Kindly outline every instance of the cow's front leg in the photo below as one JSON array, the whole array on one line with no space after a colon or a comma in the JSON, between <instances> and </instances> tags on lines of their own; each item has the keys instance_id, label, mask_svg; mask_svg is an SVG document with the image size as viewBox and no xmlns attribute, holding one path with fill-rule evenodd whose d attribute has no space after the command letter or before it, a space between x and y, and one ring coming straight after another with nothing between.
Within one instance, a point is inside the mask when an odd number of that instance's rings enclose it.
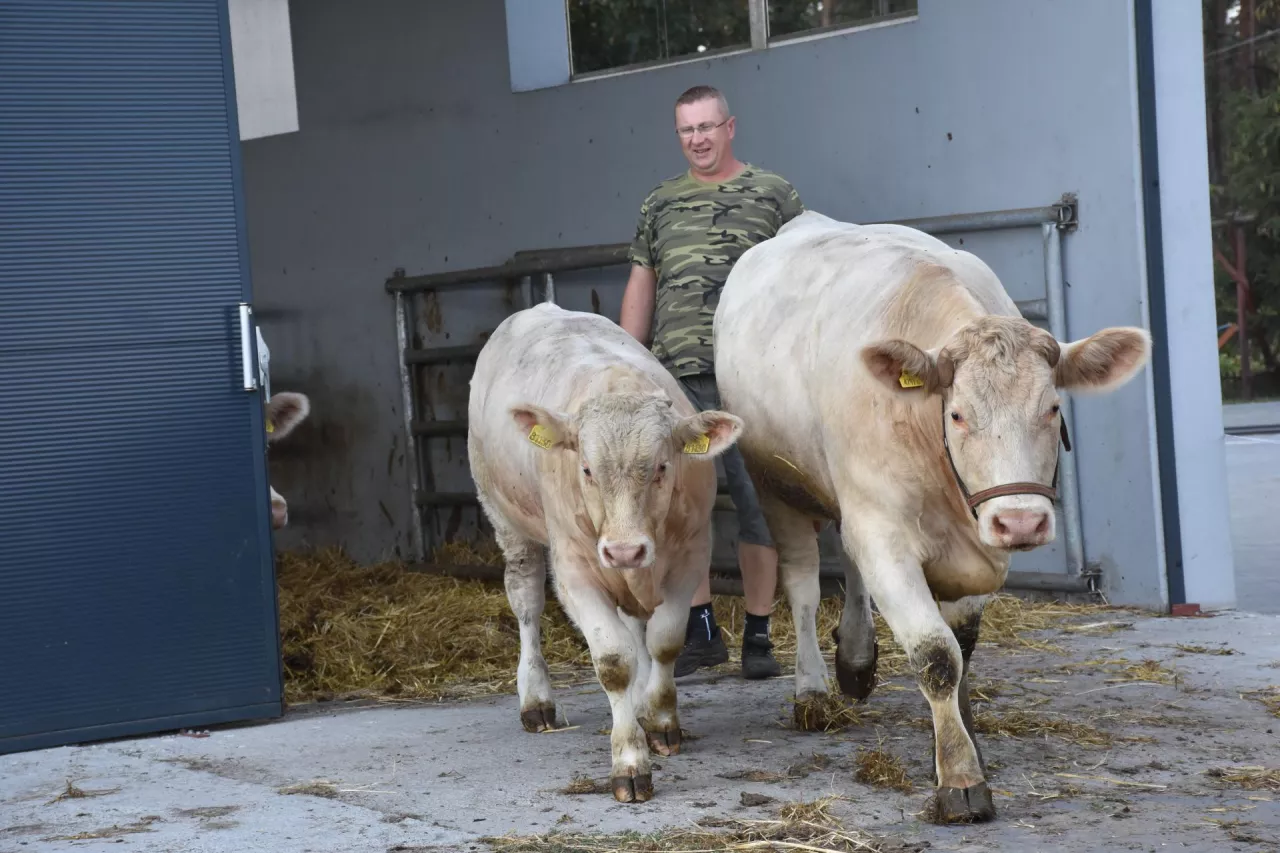
<instances>
[{"instance_id":1,"label":"cow's front leg","mask_svg":"<svg viewBox=\"0 0 1280 853\"><path fill-rule=\"evenodd\" d=\"M556 728L556 706L553 699L549 673L541 647L540 624L545 605L546 564L543 549L537 542L525 539L499 522L494 525L496 537L505 557L504 583L509 603L518 621L520 636L520 654L517 676L521 723L526 731L538 732Z\"/></svg>"},{"instance_id":2,"label":"cow's front leg","mask_svg":"<svg viewBox=\"0 0 1280 853\"><path fill-rule=\"evenodd\" d=\"M765 491L761 496L761 505L778 552L779 572L791 611L797 643L795 667L795 722L798 727L807 728L812 715L808 713L808 704L827 695L828 670L818 643L816 617L821 598L819 580L819 552L816 533L811 518L785 505Z\"/></svg>"},{"instance_id":3,"label":"cow's front leg","mask_svg":"<svg viewBox=\"0 0 1280 853\"><path fill-rule=\"evenodd\" d=\"M674 672L675 662L683 646L690 605L699 580L709 564L711 552L709 527L702 540L684 554L672 560L666 572L662 603L655 609L646 626L644 642L651 662L642 702L638 705L640 722L645 731L649 747L653 752L666 756L679 754L682 742Z\"/></svg>"},{"instance_id":4,"label":"cow's front leg","mask_svg":"<svg viewBox=\"0 0 1280 853\"><path fill-rule=\"evenodd\" d=\"M636 717L632 686L637 666L636 642L631 631L619 615L616 605L607 595L584 578L582 583L575 582L588 571L570 569L577 576L569 583L557 569L557 588L570 617L583 633L589 647L597 677L609 700L612 714L611 750L612 754L611 785L615 799L620 802L644 802L651 798L653 789L650 761L644 733Z\"/></svg>"},{"instance_id":5,"label":"cow's front leg","mask_svg":"<svg viewBox=\"0 0 1280 853\"><path fill-rule=\"evenodd\" d=\"M843 534L848 550L856 560L866 585L899 644L904 648L919 685L931 708L935 738L935 768L937 779L934 819L942 823L985 821L995 817L994 805L974 744L960 711L959 688L965 666L959 645L930 592L919 561L903 552L890 519L874 519L869 512L860 518L857 532L846 523Z\"/></svg>"}]
</instances>

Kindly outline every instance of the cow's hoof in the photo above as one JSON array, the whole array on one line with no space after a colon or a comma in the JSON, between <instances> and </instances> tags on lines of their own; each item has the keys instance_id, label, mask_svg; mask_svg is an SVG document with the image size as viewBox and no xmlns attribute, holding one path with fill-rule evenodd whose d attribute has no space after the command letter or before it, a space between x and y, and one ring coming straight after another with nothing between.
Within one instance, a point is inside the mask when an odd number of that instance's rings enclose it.
<instances>
[{"instance_id":1,"label":"cow's hoof","mask_svg":"<svg viewBox=\"0 0 1280 853\"><path fill-rule=\"evenodd\" d=\"M528 732L535 733L556 729L556 707L554 703L548 703L521 711L520 717L523 728Z\"/></svg>"},{"instance_id":2,"label":"cow's hoof","mask_svg":"<svg viewBox=\"0 0 1280 853\"><path fill-rule=\"evenodd\" d=\"M967 788L940 787L935 790L931 812L931 818L935 823L944 824L985 822L995 819L996 814L990 789L984 781Z\"/></svg>"},{"instance_id":3,"label":"cow's hoof","mask_svg":"<svg viewBox=\"0 0 1280 853\"><path fill-rule=\"evenodd\" d=\"M802 731L823 731L829 723L830 714L829 710L830 696L824 692L809 692L797 697L794 703L793 716L795 727Z\"/></svg>"},{"instance_id":4,"label":"cow's hoof","mask_svg":"<svg viewBox=\"0 0 1280 853\"><path fill-rule=\"evenodd\" d=\"M859 667L845 664L837 650L835 663L837 680L841 693L858 701L864 701L871 695L876 683L876 674L878 658L878 640L873 643L873 656L869 664Z\"/></svg>"},{"instance_id":5,"label":"cow's hoof","mask_svg":"<svg viewBox=\"0 0 1280 853\"><path fill-rule=\"evenodd\" d=\"M648 773L632 776L618 776L610 779L615 800L622 803L645 802L651 798L653 793L652 776Z\"/></svg>"},{"instance_id":6,"label":"cow's hoof","mask_svg":"<svg viewBox=\"0 0 1280 853\"><path fill-rule=\"evenodd\" d=\"M681 730L677 728L673 730L656 730L652 731L646 730L646 737L649 748L652 752L662 756L672 756L680 753L681 745Z\"/></svg>"}]
</instances>

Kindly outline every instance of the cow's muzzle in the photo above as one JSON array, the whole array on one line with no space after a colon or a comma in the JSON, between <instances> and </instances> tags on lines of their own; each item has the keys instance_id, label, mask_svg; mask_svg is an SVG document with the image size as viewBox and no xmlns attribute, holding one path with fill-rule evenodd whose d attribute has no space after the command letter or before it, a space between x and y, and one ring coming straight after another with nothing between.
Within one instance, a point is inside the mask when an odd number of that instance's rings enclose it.
<instances>
[{"instance_id":1,"label":"cow's muzzle","mask_svg":"<svg viewBox=\"0 0 1280 853\"><path fill-rule=\"evenodd\" d=\"M638 569L650 567L654 563L655 550L653 540L647 535L612 539L601 538L598 543L598 556L602 567L613 569Z\"/></svg>"}]
</instances>

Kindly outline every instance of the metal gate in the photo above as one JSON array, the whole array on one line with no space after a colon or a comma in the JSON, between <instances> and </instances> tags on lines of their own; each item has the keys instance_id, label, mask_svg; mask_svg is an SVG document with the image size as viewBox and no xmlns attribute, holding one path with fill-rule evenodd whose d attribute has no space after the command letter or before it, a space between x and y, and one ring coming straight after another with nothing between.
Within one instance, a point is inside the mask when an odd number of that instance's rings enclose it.
<instances>
[{"instance_id":1,"label":"metal gate","mask_svg":"<svg viewBox=\"0 0 1280 853\"><path fill-rule=\"evenodd\" d=\"M254 366L251 322L240 306L250 300L226 0L0 0L0 457L0 669L9 687L0 708L0 752L279 715L282 694L265 459L264 414Z\"/></svg>"},{"instance_id":2,"label":"metal gate","mask_svg":"<svg viewBox=\"0 0 1280 853\"><path fill-rule=\"evenodd\" d=\"M425 348L414 346L419 336L416 300L430 294L480 287L519 287L523 308L544 300L555 301L555 273L625 265L628 245L621 243L558 249L516 252L505 265L410 277L398 271L386 283L386 290L394 296L406 432L409 437L407 457L413 501L413 540L419 571L498 580L501 569L429 563L434 546L434 516L439 509L477 505L474 493L436 491L426 443L434 438L466 436L465 419L435 420L424 409L419 372L432 365L473 361L481 349L481 344ZM1027 229L1040 230L1044 255L1044 296L1017 302L1025 318L1048 329L1059 341L1067 339L1061 235L1078 227L1078 209L1075 197L1069 194L1049 206L896 221L936 236ZM1065 556L1065 572L1010 571L1005 588L1055 592L1090 592L1096 590L1097 571L1084 565L1076 460L1070 452L1061 457L1059 519ZM830 593L843 578L846 557L834 536L823 533L821 574L825 591ZM712 565L714 590L737 594L742 587L735 562L715 561ZM723 481L716 504L716 512L732 511L732 505ZM1062 417L1075 436L1070 400L1064 397Z\"/></svg>"}]
</instances>

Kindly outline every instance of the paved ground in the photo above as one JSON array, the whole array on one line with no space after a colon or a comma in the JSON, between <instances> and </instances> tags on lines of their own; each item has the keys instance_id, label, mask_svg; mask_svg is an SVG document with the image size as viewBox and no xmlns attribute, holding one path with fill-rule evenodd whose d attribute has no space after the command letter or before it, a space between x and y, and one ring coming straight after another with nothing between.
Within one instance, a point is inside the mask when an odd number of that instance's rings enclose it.
<instances>
[{"instance_id":1,"label":"paved ground","mask_svg":"<svg viewBox=\"0 0 1280 853\"><path fill-rule=\"evenodd\" d=\"M1272 427L1280 430L1280 401L1267 401L1251 403L1236 403L1225 405L1223 409L1224 428L1229 431L1234 429L1247 428Z\"/></svg>"},{"instance_id":2,"label":"paved ground","mask_svg":"<svg viewBox=\"0 0 1280 853\"><path fill-rule=\"evenodd\" d=\"M1236 764L1280 766L1279 721L1247 693L1280 682L1280 617L1227 613L1208 618L1174 619L1111 613L1100 618L1123 621L1082 631L1051 630L1043 636L1059 649L978 649L975 684L993 698L977 709L999 815L994 825L937 828L918 819L930 780L928 734L923 699L903 677L888 678L864 709L862 724L833 734L801 733L790 728L789 679L758 683L710 675L680 686L683 725L695 735L684 755L658 760L655 800L640 806L617 805L608 794L569 795L560 791L578 773L602 780L608 772L608 704L592 683L560 690L571 729L537 736L521 731L512 697L441 706L326 707L293 711L281 722L215 730L206 737L159 736L0 757L0 851L221 851L277 853L488 849L481 837L506 833L654 831L714 816L768 818L783 803L837 794L836 810L852 825L932 851L1275 850L1280 843L1280 792L1242 790L1205 775L1206 769ZM903 795L853 781L858 751L878 745L904 760L917 790ZM1102 744L1084 747L1057 735L1000 736L1022 713L1034 720L1081 725ZM1146 659L1164 662L1134 683L1122 667ZM743 793L773 797L773 802L745 808ZM57 799L69 781L88 796ZM1172 669L1177 685L1151 681Z\"/></svg>"},{"instance_id":3,"label":"paved ground","mask_svg":"<svg viewBox=\"0 0 1280 853\"><path fill-rule=\"evenodd\" d=\"M1226 436L1226 451L1237 599L1241 607L1257 612L1280 613L1280 522L1280 433Z\"/></svg>"}]
</instances>

